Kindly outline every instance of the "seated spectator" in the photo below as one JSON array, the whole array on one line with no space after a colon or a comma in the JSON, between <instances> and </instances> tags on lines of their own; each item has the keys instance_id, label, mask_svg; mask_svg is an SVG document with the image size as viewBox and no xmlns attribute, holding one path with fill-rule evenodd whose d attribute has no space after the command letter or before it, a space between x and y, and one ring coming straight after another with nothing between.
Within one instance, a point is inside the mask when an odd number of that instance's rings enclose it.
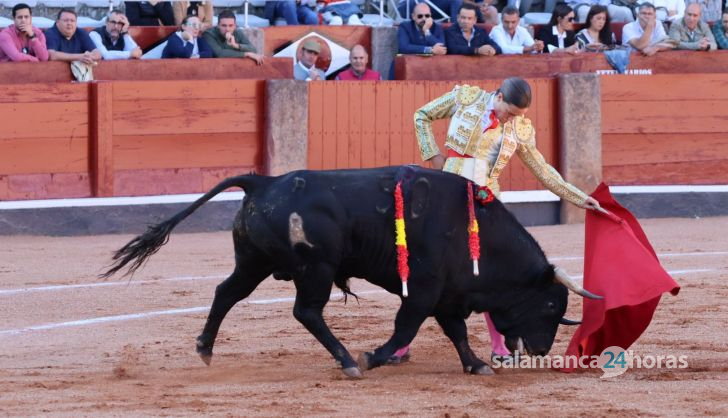
<instances>
[{"instance_id":1,"label":"seated spectator","mask_svg":"<svg viewBox=\"0 0 728 418\"><path fill-rule=\"evenodd\" d=\"M398 38L398 52L401 54L423 54L444 55L448 52L445 46L444 34L441 26L433 21L429 5L425 3L418 3L412 11L411 20L403 21L399 26L397 34Z\"/></svg>"},{"instance_id":2,"label":"seated spectator","mask_svg":"<svg viewBox=\"0 0 728 418\"><path fill-rule=\"evenodd\" d=\"M722 15L723 7L723 0L685 0L685 4L698 3L701 8L701 14L703 22L716 22L720 20Z\"/></svg>"},{"instance_id":3,"label":"seated spectator","mask_svg":"<svg viewBox=\"0 0 728 418\"><path fill-rule=\"evenodd\" d=\"M728 49L728 11L722 14L722 21L715 23L712 28L713 33L717 44L720 49Z\"/></svg>"},{"instance_id":4,"label":"seated spectator","mask_svg":"<svg viewBox=\"0 0 728 418\"><path fill-rule=\"evenodd\" d=\"M674 43L667 35L662 24L656 18L655 6L648 2L644 2L639 7L638 16L637 20L624 25L622 35L622 43L629 46L634 50L639 51L643 54L649 56L653 55L660 51L669 50L674 49Z\"/></svg>"},{"instance_id":5,"label":"seated spectator","mask_svg":"<svg viewBox=\"0 0 728 418\"><path fill-rule=\"evenodd\" d=\"M321 11L324 22L330 25L341 25L345 24L352 25L361 25L363 24L360 19L363 15L358 6L352 3L348 0L318 0L319 2L325 4Z\"/></svg>"},{"instance_id":6,"label":"seated spectator","mask_svg":"<svg viewBox=\"0 0 728 418\"><path fill-rule=\"evenodd\" d=\"M80 61L87 65L94 65L102 58L100 53L86 31L77 28L77 17L76 12L72 9L61 9L58 14L56 24L45 32L46 42L50 60L69 61L67 62Z\"/></svg>"},{"instance_id":7,"label":"seated spectator","mask_svg":"<svg viewBox=\"0 0 728 418\"><path fill-rule=\"evenodd\" d=\"M355 45L350 52L350 68L337 74L336 80L352 81L359 80L381 80L381 76L379 72L367 68L368 60L368 54L365 48L361 45Z\"/></svg>"},{"instance_id":8,"label":"seated spectator","mask_svg":"<svg viewBox=\"0 0 728 418\"><path fill-rule=\"evenodd\" d=\"M600 51L613 46L616 44L616 38L611 29L610 17L607 7L599 5L593 5L590 9L586 19L586 27L576 34L576 40L582 49L590 51Z\"/></svg>"},{"instance_id":9,"label":"seated spectator","mask_svg":"<svg viewBox=\"0 0 728 418\"><path fill-rule=\"evenodd\" d=\"M490 35L491 39L499 46L503 54L521 54L534 52L542 52L545 44L541 41L534 41L527 29L519 25L520 20L518 8L508 6L502 10L502 24L496 26L491 30Z\"/></svg>"},{"instance_id":10,"label":"seated spectator","mask_svg":"<svg viewBox=\"0 0 728 418\"><path fill-rule=\"evenodd\" d=\"M634 16L630 7L613 4L610 0L569 0L568 3L574 10L576 14L577 22L582 23L588 22L587 14L590 12L592 7L598 5L605 7L609 15L611 21L616 22L630 22L634 21Z\"/></svg>"},{"instance_id":11,"label":"seated spectator","mask_svg":"<svg viewBox=\"0 0 728 418\"><path fill-rule=\"evenodd\" d=\"M170 2L166 1L153 0L151 1L125 1L125 11L129 21L132 26L175 26L175 19L173 10Z\"/></svg>"},{"instance_id":12,"label":"seated spectator","mask_svg":"<svg viewBox=\"0 0 728 418\"><path fill-rule=\"evenodd\" d=\"M201 24L198 17L193 16L187 16L182 20L181 30L176 32L169 37L166 45L162 53L162 58L213 58L213 52L211 48L207 43L204 38L199 37Z\"/></svg>"},{"instance_id":13,"label":"seated spectator","mask_svg":"<svg viewBox=\"0 0 728 418\"><path fill-rule=\"evenodd\" d=\"M297 80L313 81L318 80L325 80L325 75L323 71L315 67L315 65L321 51L321 46L314 40L311 39L303 43L300 55L297 62L294 67L294 79Z\"/></svg>"},{"instance_id":14,"label":"seated spectator","mask_svg":"<svg viewBox=\"0 0 728 418\"><path fill-rule=\"evenodd\" d=\"M264 57L256 53L256 49L241 30L237 28L235 14L229 10L224 10L218 16L218 23L216 27L208 29L203 35L203 38L212 49L214 56L218 58L248 58L254 61L259 65L263 64Z\"/></svg>"},{"instance_id":15,"label":"seated spectator","mask_svg":"<svg viewBox=\"0 0 728 418\"><path fill-rule=\"evenodd\" d=\"M206 1L172 1L172 5L174 20L174 26L180 26L183 19L187 16L196 16L200 19L201 25L201 30L205 31L213 26L213 17L214 13L212 0Z\"/></svg>"},{"instance_id":16,"label":"seated spectator","mask_svg":"<svg viewBox=\"0 0 728 418\"><path fill-rule=\"evenodd\" d=\"M494 6L495 0L484 0L476 4L478 5L479 9L478 23L483 23L488 25L495 26L499 24L498 9Z\"/></svg>"},{"instance_id":17,"label":"seated spectator","mask_svg":"<svg viewBox=\"0 0 728 418\"><path fill-rule=\"evenodd\" d=\"M676 49L707 51L712 51L717 49L716 41L708 24L701 20L701 6L696 3L692 3L687 6L683 19L672 23L669 30L669 37L677 42Z\"/></svg>"},{"instance_id":18,"label":"seated spectator","mask_svg":"<svg viewBox=\"0 0 728 418\"><path fill-rule=\"evenodd\" d=\"M457 15L457 24L454 24L445 31L445 39L448 54L459 55L479 55L492 56L503 53L500 48L488 35L485 30L475 27L477 7L471 3L463 3Z\"/></svg>"},{"instance_id":19,"label":"seated spectator","mask_svg":"<svg viewBox=\"0 0 728 418\"><path fill-rule=\"evenodd\" d=\"M575 54L579 52L578 46L576 43L575 34L573 30L573 25L575 13L571 7L562 3L558 3L555 7L549 23L540 29L536 39L543 41L546 46L546 51L550 53L566 53Z\"/></svg>"},{"instance_id":20,"label":"seated spectator","mask_svg":"<svg viewBox=\"0 0 728 418\"><path fill-rule=\"evenodd\" d=\"M506 6L513 7L519 9L521 17L522 16L530 12L533 4L533 0L507 0ZM556 5L559 0L543 0L543 10L532 10L535 12L552 13Z\"/></svg>"},{"instance_id":21,"label":"seated spectator","mask_svg":"<svg viewBox=\"0 0 728 418\"><path fill-rule=\"evenodd\" d=\"M9 26L0 33L0 62L13 61L19 62L24 61L36 62L48 60L49 54L46 45L46 40L45 36L41 30L32 26L32 12L30 6L23 3L19 3L12 7L12 16L14 23Z\"/></svg>"},{"instance_id":22,"label":"seated spectator","mask_svg":"<svg viewBox=\"0 0 728 418\"><path fill-rule=\"evenodd\" d=\"M126 16L119 10L114 9L107 15L106 25L95 29L89 33L89 36L105 60L128 59L133 58L137 59L141 57L142 51L128 33L129 26L129 22Z\"/></svg>"},{"instance_id":23,"label":"seated spectator","mask_svg":"<svg viewBox=\"0 0 728 418\"><path fill-rule=\"evenodd\" d=\"M309 0L286 0L282 1L265 1L264 17L269 20L272 26L277 18L283 18L288 25L317 25L319 22L317 13L311 7ZM315 7L315 0L313 4Z\"/></svg>"},{"instance_id":24,"label":"seated spectator","mask_svg":"<svg viewBox=\"0 0 728 418\"><path fill-rule=\"evenodd\" d=\"M666 15L662 16L657 20L668 21L670 22L681 19L683 17L686 6L685 0L654 0L653 5L656 9L664 9Z\"/></svg>"},{"instance_id":25,"label":"seated spectator","mask_svg":"<svg viewBox=\"0 0 728 418\"><path fill-rule=\"evenodd\" d=\"M437 10L433 10L433 19L438 20L443 18L447 18L452 22L454 22L457 15L464 0L431 0L431 3L446 15L441 14ZM397 8L401 16L403 17L407 16L407 0L401 0L398 4ZM412 11L416 6L416 5L425 2L422 0L409 0L409 10Z\"/></svg>"}]
</instances>

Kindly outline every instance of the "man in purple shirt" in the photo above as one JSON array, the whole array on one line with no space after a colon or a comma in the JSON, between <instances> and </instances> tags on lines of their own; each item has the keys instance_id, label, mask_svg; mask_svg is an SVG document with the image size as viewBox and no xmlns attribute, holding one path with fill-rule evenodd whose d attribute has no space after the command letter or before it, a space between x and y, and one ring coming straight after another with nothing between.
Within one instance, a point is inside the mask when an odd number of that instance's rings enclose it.
<instances>
[{"instance_id":1,"label":"man in purple shirt","mask_svg":"<svg viewBox=\"0 0 728 418\"><path fill-rule=\"evenodd\" d=\"M69 61L67 62L80 61L88 65L92 65L103 58L93 42L85 31L77 28L77 17L76 12L72 9L61 9L57 17L56 25L50 28L46 32L46 39L50 60Z\"/></svg>"},{"instance_id":2,"label":"man in purple shirt","mask_svg":"<svg viewBox=\"0 0 728 418\"><path fill-rule=\"evenodd\" d=\"M31 9L27 4L19 3L12 8L12 15L14 23L0 33L0 62L9 61L24 61L35 62L48 60L48 54L45 37L41 30L32 26L32 14Z\"/></svg>"}]
</instances>

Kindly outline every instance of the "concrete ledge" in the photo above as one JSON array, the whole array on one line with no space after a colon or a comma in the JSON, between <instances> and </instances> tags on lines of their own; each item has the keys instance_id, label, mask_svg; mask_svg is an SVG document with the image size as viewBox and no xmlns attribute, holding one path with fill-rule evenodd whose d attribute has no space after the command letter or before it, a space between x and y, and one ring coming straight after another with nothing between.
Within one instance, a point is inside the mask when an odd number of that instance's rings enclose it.
<instances>
[{"instance_id":1,"label":"concrete ledge","mask_svg":"<svg viewBox=\"0 0 728 418\"><path fill-rule=\"evenodd\" d=\"M265 174L273 176L282 174L307 167L308 125L308 86L306 81L284 80L271 80L266 83L266 92L265 149L265 154L268 159L265 163Z\"/></svg>"}]
</instances>

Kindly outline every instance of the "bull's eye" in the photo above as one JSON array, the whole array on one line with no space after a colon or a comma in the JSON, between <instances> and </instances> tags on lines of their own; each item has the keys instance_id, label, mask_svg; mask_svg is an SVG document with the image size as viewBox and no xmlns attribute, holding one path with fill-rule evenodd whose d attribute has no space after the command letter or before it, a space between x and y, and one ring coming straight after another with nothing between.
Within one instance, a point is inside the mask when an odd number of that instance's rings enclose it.
<instances>
[{"instance_id":1,"label":"bull's eye","mask_svg":"<svg viewBox=\"0 0 728 418\"><path fill-rule=\"evenodd\" d=\"M547 306L549 310L554 310L555 308L555 303L551 302L548 302Z\"/></svg>"}]
</instances>

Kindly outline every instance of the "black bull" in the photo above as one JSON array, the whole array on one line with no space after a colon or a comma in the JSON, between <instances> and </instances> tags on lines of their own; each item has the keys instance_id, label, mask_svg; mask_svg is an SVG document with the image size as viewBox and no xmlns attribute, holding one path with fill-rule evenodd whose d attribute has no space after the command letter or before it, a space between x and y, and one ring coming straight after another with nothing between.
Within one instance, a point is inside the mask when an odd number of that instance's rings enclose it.
<instances>
[{"instance_id":1,"label":"black bull","mask_svg":"<svg viewBox=\"0 0 728 418\"><path fill-rule=\"evenodd\" d=\"M491 369L469 347L465 320L471 312L489 312L498 331L505 335L507 345L512 351L518 346L535 355L542 355L550 350L559 324L567 307L567 287L593 297L577 285L559 280L563 275L549 263L539 245L497 199L485 205L475 204L481 250L478 276L474 275L468 248L468 213L467 180L454 174L407 166L356 170L326 171L297 171L278 177L246 175L226 179L186 209L135 238L114 254L114 263L104 276L108 277L131 263L127 273L133 273L166 242L174 227L212 197L230 187L241 187L247 194L235 219L233 233L236 265L232 274L218 286L205 327L197 340L197 352L208 365L211 360L213 347L221 322L234 304L249 296L266 277L294 280L296 292L293 314L333 356L348 376L360 377L361 371L383 365L397 349L410 343L427 317L433 315L455 347L466 373L489 374ZM362 278L402 297L395 242L394 192L397 181L402 181L410 272L408 298L404 296L395 320L393 335L385 344L355 361L341 342L334 336L323 318L323 310L329 299L333 283L349 294L349 277Z\"/></svg>"}]
</instances>

